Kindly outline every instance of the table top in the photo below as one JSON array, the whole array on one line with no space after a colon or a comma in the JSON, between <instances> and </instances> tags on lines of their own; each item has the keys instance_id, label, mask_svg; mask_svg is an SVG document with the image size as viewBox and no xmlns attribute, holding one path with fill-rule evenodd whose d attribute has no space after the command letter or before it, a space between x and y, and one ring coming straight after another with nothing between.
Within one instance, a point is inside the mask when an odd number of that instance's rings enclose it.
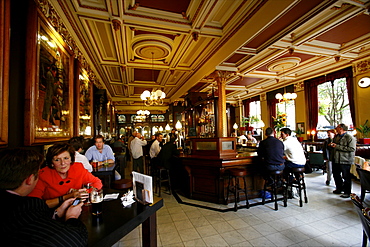
<instances>
[{"instance_id":1,"label":"table top","mask_svg":"<svg viewBox=\"0 0 370 247\"><path fill-rule=\"evenodd\" d=\"M114 163L109 163L109 165L107 166L99 166L99 167L98 171L93 171L92 174L99 174L104 175L104 173L108 173L111 174L114 170L116 166L116 164Z\"/></svg>"},{"instance_id":2,"label":"table top","mask_svg":"<svg viewBox=\"0 0 370 247\"><path fill-rule=\"evenodd\" d=\"M107 201L103 201L102 210L102 214L97 217L91 214L91 206L83 206L80 218L87 228L88 232L88 246L111 246L134 229L141 224L150 216L160 209L163 205L163 198L154 197L154 203L149 205L143 205L137 202L136 202L129 207L123 207L120 199L122 195L122 192L109 189L104 189L104 193L120 193L118 199Z\"/></svg>"}]
</instances>

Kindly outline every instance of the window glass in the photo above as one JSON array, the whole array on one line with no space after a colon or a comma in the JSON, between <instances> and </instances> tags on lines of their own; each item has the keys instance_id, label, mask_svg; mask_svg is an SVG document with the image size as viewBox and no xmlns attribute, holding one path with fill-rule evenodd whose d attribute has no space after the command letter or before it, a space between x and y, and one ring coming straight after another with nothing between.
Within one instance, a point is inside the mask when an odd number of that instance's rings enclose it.
<instances>
[{"instance_id":1,"label":"window glass","mask_svg":"<svg viewBox=\"0 0 370 247\"><path fill-rule=\"evenodd\" d=\"M331 82L326 82L318 85L318 118L317 131L318 139L322 139L327 138L327 130L335 128L338 124L343 123L349 126L349 130L353 129L353 124L349 105L347 87L345 78L335 79L333 83Z\"/></svg>"},{"instance_id":2,"label":"window glass","mask_svg":"<svg viewBox=\"0 0 370 247\"><path fill-rule=\"evenodd\" d=\"M249 115L252 119L251 123L250 121L250 126L254 127L255 128L260 128L261 112L260 101L254 101L249 103Z\"/></svg>"}]
</instances>

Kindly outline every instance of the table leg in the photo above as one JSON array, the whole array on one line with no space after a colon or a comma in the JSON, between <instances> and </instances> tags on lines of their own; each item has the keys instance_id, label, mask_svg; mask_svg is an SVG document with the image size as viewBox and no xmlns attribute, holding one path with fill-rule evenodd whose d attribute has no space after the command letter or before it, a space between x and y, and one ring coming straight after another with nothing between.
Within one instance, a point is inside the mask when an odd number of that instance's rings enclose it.
<instances>
[{"instance_id":1,"label":"table leg","mask_svg":"<svg viewBox=\"0 0 370 247\"><path fill-rule=\"evenodd\" d=\"M156 218L156 213L154 213L146 219L142 224L142 246L145 247L156 247L157 245L157 234L156 225L157 227Z\"/></svg>"}]
</instances>

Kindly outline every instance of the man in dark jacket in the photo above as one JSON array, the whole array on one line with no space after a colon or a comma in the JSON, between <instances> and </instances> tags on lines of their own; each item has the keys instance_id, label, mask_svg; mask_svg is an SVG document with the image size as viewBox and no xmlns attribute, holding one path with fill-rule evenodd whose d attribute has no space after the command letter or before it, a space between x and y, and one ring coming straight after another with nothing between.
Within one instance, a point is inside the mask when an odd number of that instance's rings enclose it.
<instances>
[{"instance_id":1,"label":"man in dark jacket","mask_svg":"<svg viewBox=\"0 0 370 247\"><path fill-rule=\"evenodd\" d=\"M354 161L355 152L356 148L356 142L355 138L351 135L347 133L348 127L344 124L339 124L336 128L337 134L331 144L334 153L333 156L333 176L336 186L336 190L333 191L334 194L340 194L344 192L340 197L346 198L350 197L351 191L351 187L352 183L351 178L350 168Z\"/></svg>"},{"instance_id":2,"label":"man in dark jacket","mask_svg":"<svg viewBox=\"0 0 370 247\"><path fill-rule=\"evenodd\" d=\"M285 162L284 158L284 146L283 142L274 137L274 129L268 127L265 131L266 139L260 142L258 149L258 155L261 159L261 170L262 174L265 178L269 178L269 172L279 170L284 170L285 167L284 162Z\"/></svg>"},{"instance_id":3,"label":"man in dark jacket","mask_svg":"<svg viewBox=\"0 0 370 247\"><path fill-rule=\"evenodd\" d=\"M17 149L7 150L0 155L0 195L2 202L0 205L0 209L2 213L0 224L0 237L2 241L12 246L86 246L88 234L85 225L78 218L81 212L82 202L75 206L71 206L74 198L68 199L58 208L53 213L42 199L27 196L34 188L38 180L38 174L43 158L40 154L31 150Z\"/></svg>"}]
</instances>

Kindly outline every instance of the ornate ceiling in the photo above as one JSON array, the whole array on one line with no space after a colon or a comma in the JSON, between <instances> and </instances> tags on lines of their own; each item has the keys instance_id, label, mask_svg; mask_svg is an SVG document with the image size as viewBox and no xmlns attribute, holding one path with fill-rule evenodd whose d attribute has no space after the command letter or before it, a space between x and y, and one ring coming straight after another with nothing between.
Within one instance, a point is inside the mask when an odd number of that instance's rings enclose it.
<instances>
[{"instance_id":1,"label":"ornate ceiling","mask_svg":"<svg viewBox=\"0 0 370 247\"><path fill-rule=\"evenodd\" d=\"M181 100L188 91L211 92L215 87L215 70L225 70L236 71L235 75L229 78L226 87L227 102L234 102L238 99L246 99L288 85L298 83L310 78L343 68L370 57L370 17L369 12L370 0L155 0L51 0L50 4L55 10L68 30L96 76L95 84L100 88L106 89L109 97L114 103L118 111L124 113L135 112L144 105L139 96L145 90L160 89L167 94L164 106L149 107L150 111L164 111L169 103ZM37 0L42 3L47 0Z\"/></svg>"}]
</instances>

